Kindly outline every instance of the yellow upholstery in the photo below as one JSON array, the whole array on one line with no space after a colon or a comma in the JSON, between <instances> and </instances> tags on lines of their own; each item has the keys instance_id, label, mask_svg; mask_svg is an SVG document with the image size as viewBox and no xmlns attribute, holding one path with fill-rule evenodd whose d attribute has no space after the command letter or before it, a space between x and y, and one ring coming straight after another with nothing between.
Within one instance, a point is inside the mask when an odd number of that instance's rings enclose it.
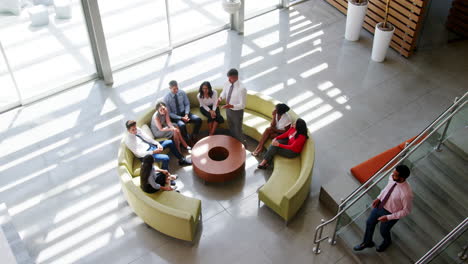
<instances>
[{"instance_id":1,"label":"yellow upholstery","mask_svg":"<svg viewBox=\"0 0 468 264\"><path fill-rule=\"evenodd\" d=\"M187 197L176 192L159 191L153 194L149 194L142 191L140 187L140 173L141 161L135 157L133 153L127 148L123 140L122 140L118 155L119 174L123 192L130 206L133 210L145 223L164 234L180 239L188 241L193 241L201 215L201 201L198 199ZM142 128L149 136L153 136L149 128L154 109L150 109L143 116L136 120L137 126ZM164 138L159 138L158 141L166 140ZM167 149L162 153L169 153Z\"/></svg>"},{"instance_id":2,"label":"yellow upholstery","mask_svg":"<svg viewBox=\"0 0 468 264\"><path fill-rule=\"evenodd\" d=\"M201 213L201 201L193 198L187 197L176 192L160 191L153 194L148 194L142 191L139 186L139 177L132 178L130 174L125 166L119 166L119 171L122 188L127 201L135 213L147 224L157 230L169 236L188 241L193 241L195 236Z\"/></svg>"},{"instance_id":3,"label":"yellow upholstery","mask_svg":"<svg viewBox=\"0 0 468 264\"><path fill-rule=\"evenodd\" d=\"M314 141L309 137L300 156L292 159L285 158L280 156L275 156L274 161L274 170L269 180L259 191L259 199L287 221L289 221L297 212L307 197L310 190L311 178L314 162Z\"/></svg>"},{"instance_id":4,"label":"yellow upholstery","mask_svg":"<svg viewBox=\"0 0 468 264\"><path fill-rule=\"evenodd\" d=\"M139 178L141 162L130 152L122 141L118 158L120 179L125 196L135 213L149 225L157 230L170 236L189 241L193 240L201 213L201 200L187 197L175 192L159 192L152 194L144 193L139 187ZM310 137L300 156L291 160L277 155L274 160L274 169L270 178L259 191L259 199L287 221L291 219L298 211L307 197L310 189L312 171L314 163L314 142ZM248 91L243 123L243 133L258 141L271 121L271 113L275 106L279 102L268 96L252 91ZM206 120L199 110L199 104L197 99L198 89L186 91L191 105L191 112ZM155 109L151 108L140 118L136 120L138 127L149 126ZM221 109L221 113L226 121L221 127L228 128L225 109ZM289 113L293 120L297 119L297 115L291 109ZM207 130L207 122L203 121L201 130ZM190 134L192 125L188 123L187 128ZM268 147L271 141L267 141L264 147ZM219 86L216 90L221 93Z\"/></svg>"}]
</instances>

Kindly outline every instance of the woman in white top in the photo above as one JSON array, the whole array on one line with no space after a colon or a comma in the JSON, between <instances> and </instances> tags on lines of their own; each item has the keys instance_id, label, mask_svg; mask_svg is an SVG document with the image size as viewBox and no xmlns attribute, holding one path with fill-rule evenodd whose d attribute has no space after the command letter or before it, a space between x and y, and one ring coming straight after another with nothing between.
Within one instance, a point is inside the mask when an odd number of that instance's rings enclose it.
<instances>
[{"instance_id":1,"label":"woman in white top","mask_svg":"<svg viewBox=\"0 0 468 264\"><path fill-rule=\"evenodd\" d=\"M264 132L261 139L258 144L256 148L252 153L253 156L257 156L263 149L264 144L268 139L272 139L281 134L282 134L288 130L292 122L288 112L290 108L285 104L280 103L276 105L272 113L272 121L270 125Z\"/></svg>"},{"instance_id":2,"label":"woman in white top","mask_svg":"<svg viewBox=\"0 0 468 264\"><path fill-rule=\"evenodd\" d=\"M213 135L218 125L219 124L224 122L224 119L220 113L218 106L217 108L218 99L216 90L213 90L210 83L207 80L200 85L198 98L199 102L200 108L201 113L208 118L209 135Z\"/></svg>"}]
</instances>

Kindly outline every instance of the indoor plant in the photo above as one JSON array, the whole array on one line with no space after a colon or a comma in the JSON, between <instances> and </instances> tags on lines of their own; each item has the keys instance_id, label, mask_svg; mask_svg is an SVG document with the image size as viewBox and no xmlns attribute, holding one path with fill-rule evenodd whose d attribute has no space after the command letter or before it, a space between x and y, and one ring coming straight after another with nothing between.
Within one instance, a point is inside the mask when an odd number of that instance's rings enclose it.
<instances>
[{"instance_id":1,"label":"indoor plant","mask_svg":"<svg viewBox=\"0 0 468 264\"><path fill-rule=\"evenodd\" d=\"M366 13L368 5L368 0L348 0L347 18L346 21L345 39L352 41L356 41L359 39L360 31L362 27Z\"/></svg>"},{"instance_id":2,"label":"indoor plant","mask_svg":"<svg viewBox=\"0 0 468 264\"><path fill-rule=\"evenodd\" d=\"M377 23L375 27L375 31L374 36L372 52L371 58L375 61L380 62L384 61L389 46L394 32L396 28L388 22L389 6L391 0L387 0L386 4L384 22Z\"/></svg>"}]
</instances>

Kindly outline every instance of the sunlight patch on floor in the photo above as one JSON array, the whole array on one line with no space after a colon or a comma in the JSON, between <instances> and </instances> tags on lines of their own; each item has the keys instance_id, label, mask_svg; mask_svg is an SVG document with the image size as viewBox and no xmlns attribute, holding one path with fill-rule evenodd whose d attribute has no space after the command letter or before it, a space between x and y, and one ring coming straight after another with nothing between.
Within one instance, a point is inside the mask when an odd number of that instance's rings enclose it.
<instances>
[{"instance_id":1,"label":"sunlight patch on floor","mask_svg":"<svg viewBox=\"0 0 468 264\"><path fill-rule=\"evenodd\" d=\"M12 216L16 215L38 204L42 201L48 199L72 188L76 187L81 184L101 175L115 168L115 160L112 160L96 168L73 179L60 185L53 188L45 192L32 197L21 203L14 205L9 208L9 211Z\"/></svg>"}]
</instances>

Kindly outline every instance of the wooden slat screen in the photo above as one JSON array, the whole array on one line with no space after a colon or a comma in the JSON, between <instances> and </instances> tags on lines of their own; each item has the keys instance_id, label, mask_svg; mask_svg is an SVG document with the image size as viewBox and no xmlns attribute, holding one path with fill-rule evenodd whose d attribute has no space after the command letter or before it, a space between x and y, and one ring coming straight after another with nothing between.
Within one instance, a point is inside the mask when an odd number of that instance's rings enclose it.
<instances>
[{"instance_id":1,"label":"wooden slat screen","mask_svg":"<svg viewBox=\"0 0 468 264\"><path fill-rule=\"evenodd\" d=\"M446 25L449 30L465 38L468 38L468 0L453 0L452 5L448 18L447 25Z\"/></svg>"},{"instance_id":2,"label":"wooden slat screen","mask_svg":"<svg viewBox=\"0 0 468 264\"><path fill-rule=\"evenodd\" d=\"M428 1L416 0L391 0L389 10L388 21L395 26L395 31L390 46L402 55L408 57L412 54L416 47L416 41L423 22L423 15ZM369 2L367 11L363 27L370 32L374 33L376 24L384 20L386 1L384 0L368 0ZM324 0L346 15L347 12L348 0Z\"/></svg>"}]
</instances>

